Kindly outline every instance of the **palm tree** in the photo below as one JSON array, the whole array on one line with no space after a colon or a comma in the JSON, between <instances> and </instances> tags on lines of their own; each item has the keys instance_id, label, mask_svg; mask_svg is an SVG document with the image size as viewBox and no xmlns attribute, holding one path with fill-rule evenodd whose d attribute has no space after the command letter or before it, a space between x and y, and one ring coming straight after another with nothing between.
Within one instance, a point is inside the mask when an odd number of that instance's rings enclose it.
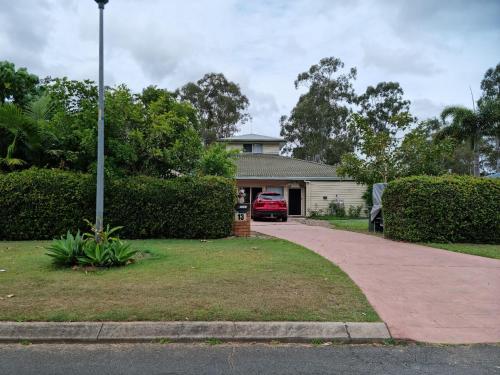
<instances>
[{"instance_id":1,"label":"palm tree","mask_svg":"<svg viewBox=\"0 0 500 375\"><path fill-rule=\"evenodd\" d=\"M3 155L0 155L0 164L10 169L26 164L26 161L20 156L14 154L25 154L37 147L40 141L38 125L36 121L32 118L24 113L20 106L10 103L0 105L0 132L5 143L1 146L5 147L5 150L1 150ZM19 152L19 148L21 148L24 152Z\"/></svg>"},{"instance_id":2,"label":"palm tree","mask_svg":"<svg viewBox=\"0 0 500 375\"><path fill-rule=\"evenodd\" d=\"M442 138L447 137L455 138L458 141L468 141L473 152L473 174L477 177L481 176L479 167L480 157L479 145L484 136L493 135L498 132L498 103L491 101L481 103L477 111L459 106L453 106L445 108L440 115L445 125L447 119L451 117L451 122L444 127L437 135Z\"/></svg>"}]
</instances>

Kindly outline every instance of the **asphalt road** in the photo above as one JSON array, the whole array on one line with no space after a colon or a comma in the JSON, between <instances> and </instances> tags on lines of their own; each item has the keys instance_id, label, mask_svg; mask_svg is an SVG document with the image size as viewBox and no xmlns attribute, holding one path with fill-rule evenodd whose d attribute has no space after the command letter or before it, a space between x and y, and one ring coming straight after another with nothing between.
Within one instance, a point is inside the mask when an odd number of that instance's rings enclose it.
<instances>
[{"instance_id":1,"label":"asphalt road","mask_svg":"<svg viewBox=\"0 0 500 375\"><path fill-rule=\"evenodd\" d=\"M97 344L79 345L46 344L26 345L15 344L5 345L1 344L0 349L0 374L7 375L34 374L38 375L75 374L236 374L395 374L451 374L455 375L492 374L500 374L500 345L453 346L422 346L418 345L398 346L352 345L322 346L299 345L227 344L209 346L205 344Z\"/></svg>"}]
</instances>

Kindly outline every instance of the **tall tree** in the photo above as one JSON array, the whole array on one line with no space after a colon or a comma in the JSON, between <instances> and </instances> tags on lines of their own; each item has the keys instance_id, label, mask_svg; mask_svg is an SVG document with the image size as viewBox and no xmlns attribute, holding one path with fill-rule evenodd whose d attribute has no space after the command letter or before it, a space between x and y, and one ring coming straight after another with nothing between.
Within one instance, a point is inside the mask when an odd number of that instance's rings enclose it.
<instances>
[{"instance_id":1,"label":"tall tree","mask_svg":"<svg viewBox=\"0 0 500 375\"><path fill-rule=\"evenodd\" d=\"M354 178L356 182L368 185L379 182L387 182L397 177L401 176L402 172L398 160L399 155L398 148L400 143L395 134L399 131L405 131L413 120L411 116L407 114L401 114L393 116L388 124L388 131L378 131L372 127L367 117L364 117L359 114L354 114L351 126L359 136L359 140L356 151L343 155L338 171L341 176L349 176Z\"/></svg>"},{"instance_id":2,"label":"tall tree","mask_svg":"<svg viewBox=\"0 0 500 375\"><path fill-rule=\"evenodd\" d=\"M201 175L206 175L221 176L229 178L234 178L236 171L236 165L233 156L238 152L235 150L227 151L225 145L220 143L215 143L205 149L199 163L198 172Z\"/></svg>"},{"instance_id":3,"label":"tall tree","mask_svg":"<svg viewBox=\"0 0 500 375\"><path fill-rule=\"evenodd\" d=\"M490 101L485 101L479 106L477 111L472 110L461 106L453 106L445 108L441 114L442 121L446 123L444 128L440 130L439 135L441 138L446 136L451 137L460 142L465 141L469 142L473 155L473 176L480 177L480 146L484 136L493 133L498 119L498 114L497 103ZM449 123L445 122L451 118Z\"/></svg>"},{"instance_id":4,"label":"tall tree","mask_svg":"<svg viewBox=\"0 0 500 375\"><path fill-rule=\"evenodd\" d=\"M497 112L496 116L498 117L498 113L500 105L500 63L494 68L490 68L487 70L481 83L482 95L478 102L478 106L481 107L485 105L491 110ZM494 159L496 159L496 172L500 174L500 121L497 121L490 135L494 137L496 144L494 154Z\"/></svg>"},{"instance_id":5,"label":"tall tree","mask_svg":"<svg viewBox=\"0 0 500 375\"><path fill-rule=\"evenodd\" d=\"M96 127L97 107L97 87L94 82L87 80L82 81L70 80L65 77L46 80L44 90L50 98L53 108L53 115L48 125L48 130L53 136L45 146L47 151L48 165L56 167L87 171L90 165L95 162L97 132Z\"/></svg>"},{"instance_id":6,"label":"tall tree","mask_svg":"<svg viewBox=\"0 0 500 375\"><path fill-rule=\"evenodd\" d=\"M500 98L500 63L494 68L489 68L486 72L481 83L481 88L483 92L482 98L492 99L492 100Z\"/></svg>"},{"instance_id":7,"label":"tall tree","mask_svg":"<svg viewBox=\"0 0 500 375\"><path fill-rule=\"evenodd\" d=\"M454 154L456 147L456 141L449 138L438 139L434 135L441 125L440 121L436 119L430 119L419 123L414 129L406 133L397 151L397 162L400 176L425 175L440 175L446 173L451 162L455 162L454 158Z\"/></svg>"},{"instance_id":8,"label":"tall tree","mask_svg":"<svg viewBox=\"0 0 500 375\"><path fill-rule=\"evenodd\" d=\"M336 163L340 159L340 155L347 150L352 151L354 142L353 136L346 124L351 112L350 105L355 101L355 95L352 83L356 78L356 68L351 68L345 73L340 73L345 64L339 59L334 57L320 59L319 64L312 65L307 72L300 73L294 83L296 89L303 86L308 89L306 93L301 95L297 103L291 112L290 116L281 116L281 134L289 144L284 151L291 151L295 157L330 163Z\"/></svg>"},{"instance_id":9,"label":"tall tree","mask_svg":"<svg viewBox=\"0 0 500 375\"><path fill-rule=\"evenodd\" d=\"M198 133L198 121L196 111L190 103L177 101L173 95L165 92L147 107L145 120L147 125L144 135L146 150L146 157L143 170L149 175L160 177L169 177L174 176L178 173L188 174L194 172L197 166L203 150L201 139Z\"/></svg>"},{"instance_id":10,"label":"tall tree","mask_svg":"<svg viewBox=\"0 0 500 375\"><path fill-rule=\"evenodd\" d=\"M35 75L28 72L26 68L19 68L16 70L14 63L6 61L0 61L0 103L4 103L7 101L11 101L18 105L23 106L28 103L36 92L36 87L39 82L39 78Z\"/></svg>"},{"instance_id":11,"label":"tall tree","mask_svg":"<svg viewBox=\"0 0 500 375\"><path fill-rule=\"evenodd\" d=\"M173 94L161 89L150 87L135 95L123 84L113 88L106 88L105 133L106 173L115 175L140 174L162 177L170 177L178 172L186 174L195 172L202 150L202 144L198 131L199 125L196 111L190 103L178 101ZM48 165L76 170L91 171L95 170L97 91L95 84L91 81L74 81L64 78L49 81L45 90L51 99L55 110L49 125L49 132L54 135L45 147L48 151L49 157Z\"/></svg>"},{"instance_id":12,"label":"tall tree","mask_svg":"<svg viewBox=\"0 0 500 375\"><path fill-rule=\"evenodd\" d=\"M247 111L249 104L249 100L241 91L239 85L231 81L228 81L222 73L208 73L195 83L191 82L182 87L176 92L182 99L190 102L197 110L200 118L201 128L200 132L205 144L209 145L221 138L232 136L238 130L238 126L246 122L251 119L250 115Z\"/></svg>"},{"instance_id":13,"label":"tall tree","mask_svg":"<svg viewBox=\"0 0 500 375\"><path fill-rule=\"evenodd\" d=\"M357 97L356 102L360 108L359 113L364 116L375 131L385 131L389 129L391 120L394 116L405 114L409 114L410 101L403 98L404 92L398 82L380 82L375 87L368 86L364 94Z\"/></svg>"}]
</instances>

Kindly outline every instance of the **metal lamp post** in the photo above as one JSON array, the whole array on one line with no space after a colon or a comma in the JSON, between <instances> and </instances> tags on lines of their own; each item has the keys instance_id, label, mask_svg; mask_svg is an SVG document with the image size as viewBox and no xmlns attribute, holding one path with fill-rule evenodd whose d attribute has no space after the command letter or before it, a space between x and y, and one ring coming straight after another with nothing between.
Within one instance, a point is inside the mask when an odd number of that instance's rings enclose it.
<instances>
[{"instance_id":1,"label":"metal lamp post","mask_svg":"<svg viewBox=\"0 0 500 375\"><path fill-rule=\"evenodd\" d=\"M98 134L97 157L97 178L96 201L96 220L95 224L96 232L96 241L101 242L101 234L103 230L104 189L104 84L103 61L103 13L105 5L110 0L94 0L98 3L100 20L99 27L99 76L98 109Z\"/></svg>"}]
</instances>

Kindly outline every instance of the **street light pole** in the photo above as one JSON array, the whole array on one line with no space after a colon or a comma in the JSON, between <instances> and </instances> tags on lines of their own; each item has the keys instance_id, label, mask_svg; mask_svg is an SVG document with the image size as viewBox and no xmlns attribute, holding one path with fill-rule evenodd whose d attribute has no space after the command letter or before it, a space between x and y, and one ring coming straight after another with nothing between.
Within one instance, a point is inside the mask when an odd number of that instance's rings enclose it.
<instances>
[{"instance_id":1,"label":"street light pole","mask_svg":"<svg viewBox=\"0 0 500 375\"><path fill-rule=\"evenodd\" d=\"M99 17L100 21L99 26L99 70L98 115L98 134L97 157L97 177L96 200L96 220L95 224L96 232L96 242L100 242L103 229L104 192L104 83L103 60L103 15L104 7L108 0L94 0L98 3L99 11Z\"/></svg>"}]
</instances>

